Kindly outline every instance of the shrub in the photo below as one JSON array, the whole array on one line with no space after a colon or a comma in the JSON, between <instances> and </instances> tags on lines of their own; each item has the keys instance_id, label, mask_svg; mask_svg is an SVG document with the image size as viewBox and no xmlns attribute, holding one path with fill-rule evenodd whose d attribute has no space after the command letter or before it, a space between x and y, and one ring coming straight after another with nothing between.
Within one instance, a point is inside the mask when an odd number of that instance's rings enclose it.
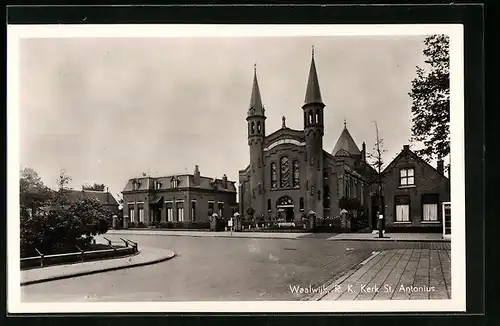
<instances>
[{"instance_id":1,"label":"shrub","mask_svg":"<svg viewBox=\"0 0 500 326\"><path fill-rule=\"evenodd\" d=\"M146 228L146 225L142 222L140 222L137 224L137 228Z\"/></svg>"},{"instance_id":2,"label":"shrub","mask_svg":"<svg viewBox=\"0 0 500 326\"><path fill-rule=\"evenodd\" d=\"M85 198L65 208L60 208L51 210L46 213L36 213L30 216L26 209L21 208L21 219L20 224L21 232L20 247L22 256L34 254L38 248L42 253L47 252L64 250L64 248L71 248L74 250L75 246L84 247L91 243L94 236L108 232L109 226L108 221L112 214L110 211L102 206L99 201L93 198Z\"/></svg>"}]
</instances>

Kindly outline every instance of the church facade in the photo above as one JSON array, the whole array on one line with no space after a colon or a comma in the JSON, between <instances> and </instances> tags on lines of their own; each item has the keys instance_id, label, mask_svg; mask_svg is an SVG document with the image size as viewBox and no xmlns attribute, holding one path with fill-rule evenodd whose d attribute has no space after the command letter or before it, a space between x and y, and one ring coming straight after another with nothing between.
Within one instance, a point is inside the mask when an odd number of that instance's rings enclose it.
<instances>
[{"instance_id":1,"label":"church facade","mask_svg":"<svg viewBox=\"0 0 500 326\"><path fill-rule=\"evenodd\" d=\"M303 114L303 130L294 130L287 127L285 117L282 117L282 128L267 135L266 130L266 117L255 70L249 109L247 115L248 144L250 153L250 161L248 166L239 172L239 211L247 216L250 207L255 216L260 216L267 220L297 221L312 211L320 218L340 216L342 199L348 199L358 203L357 213L372 215L371 199L373 179L376 172L366 161L366 147L364 141L360 150L350 134L344 120L344 127L332 151L328 152L323 148L324 125L324 111L327 107L323 102L313 53L311 61L304 102L300 112L297 108L297 114Z\"/></svg>"}]
</instances>

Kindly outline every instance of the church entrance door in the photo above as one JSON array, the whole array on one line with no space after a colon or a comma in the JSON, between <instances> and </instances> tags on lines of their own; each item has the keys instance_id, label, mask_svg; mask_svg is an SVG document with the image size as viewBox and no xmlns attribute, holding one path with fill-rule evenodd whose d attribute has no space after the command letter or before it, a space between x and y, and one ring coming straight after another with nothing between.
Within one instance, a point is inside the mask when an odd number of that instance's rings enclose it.
<instances>
[{"instance_id":1,"label":"church entrance door","mask_svg":"<svg viewBox=\"0 0 500 326\"><path fill-rule=\"evenodd\" d=\"M284 219L286 223L287 222L293 222L294 220L294 204L292 198L291 198L287 196L283 196L278 199L277 204L277 208L278 212L281 212L280 217Z\"/></svg>"}]
</instances>

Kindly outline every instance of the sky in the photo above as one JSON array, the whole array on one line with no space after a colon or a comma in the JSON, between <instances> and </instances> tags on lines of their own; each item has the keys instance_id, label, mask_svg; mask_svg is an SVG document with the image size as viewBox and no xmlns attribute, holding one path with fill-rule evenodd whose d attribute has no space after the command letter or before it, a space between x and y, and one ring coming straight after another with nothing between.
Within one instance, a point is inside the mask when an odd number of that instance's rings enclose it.
<instances>
[{"instance_id":1,"label":"sky","mask_svg":"<svg viewBox=\"0 0 500 326\"><path fill-rule=\"evenodd\" d=\"M301 130L303 126L302 108L311 58L311 48L314 44L316 66L325 109L324 150L331 152L346 120L347 127L360 149L364 140L370 153L376 140L374 120L378 125L380 137L384 138L385 160L389 164L411 137L411 100L408 94L418 66L424 66L423 36L368 36L197 38L43 38L23 39L20 44L19 118L20 122L20 168L29 167L36 170L46 185L54 188L61 168L71 177L70 187L80 188L82 184L104 183L115 196L122 191L129 179L145 173L155 176L192 172L197 163L203 176L220 177L225 173L230 180L238 182L238 172L249 164L246 117L249 104L255 63L263 103L266 109L266 133L270 134L281 127L283 114L289 128Z\"/></svg>"}]
</instances>

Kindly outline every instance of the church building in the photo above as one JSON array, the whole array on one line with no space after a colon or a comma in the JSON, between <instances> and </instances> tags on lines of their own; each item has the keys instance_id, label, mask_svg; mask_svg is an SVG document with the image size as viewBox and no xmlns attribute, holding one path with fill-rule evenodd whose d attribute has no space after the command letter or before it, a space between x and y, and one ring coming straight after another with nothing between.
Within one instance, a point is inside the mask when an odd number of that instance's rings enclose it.
<instances>
[{"instance_id":1,"label":"church building","mask_svg":"<svg viewBox=\"0 0 500 326\"><path fill-rule=\"evenodd\" d=\"M344 127L332 151L325 150L323 146L324 126L324 112L326 106L322 99L313 51L305 94L305 100L301 107L303 120L303 130L295 130L287 127L285 117L282 118L282 128L269 134L266 131L266 117L255 69L250 104L247 115L248 135L248 144L250 152L250 161L248 166L239 172L239 211L246 216L250 207L256 216L263 216L266 220L297 221L312 211L320 218L339 216L341 211L341 201L357 202L356 214L372 215L371 194L372 177L377 173L366 161L366 147L364 141L360 150L350 134L344 120Z\"/></svg>"}]
</instances>

